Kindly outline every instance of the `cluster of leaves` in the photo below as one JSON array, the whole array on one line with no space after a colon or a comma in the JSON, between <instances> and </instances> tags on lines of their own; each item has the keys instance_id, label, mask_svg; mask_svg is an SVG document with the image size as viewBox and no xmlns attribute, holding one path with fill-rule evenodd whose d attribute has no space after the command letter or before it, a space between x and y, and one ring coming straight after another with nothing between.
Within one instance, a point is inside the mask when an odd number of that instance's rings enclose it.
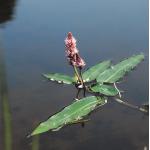
<instances>
[{"instance_id":1,"label":"cluster of leaves","mask_svg":"<svg viewBox=\"0 0 150 150\"><path fill-rule=\"evenodd\" d=\"M107 103L107 100L109 96L116 96L119 94L119 90L113 85L122 78L123 78L125 74L132 70L135 67L144 59L144 55L143 54L139 54L131 57L122 61L117 64L112 66L110 61L104 61L99 63L85 71L82 75L83 81L86 86L86 90L90 91L94 96L89 96L73 102L72 104L64 108L64 109L57 113L51 116L47 121L40 123L40 125L30 134L33 135L39 134L49 130L53 131L57 131L64 126L71 124L80 122L84 121L84 117L91 113L94 110L98 107L103 105ZM49 74L44 74L44 75L48 80L55 81L59 83L70 84L77 85L75 86L79 87L77 79L75 77L71 77L67 75L56 73L51 73Z\"/></svg>"}]
</instances>

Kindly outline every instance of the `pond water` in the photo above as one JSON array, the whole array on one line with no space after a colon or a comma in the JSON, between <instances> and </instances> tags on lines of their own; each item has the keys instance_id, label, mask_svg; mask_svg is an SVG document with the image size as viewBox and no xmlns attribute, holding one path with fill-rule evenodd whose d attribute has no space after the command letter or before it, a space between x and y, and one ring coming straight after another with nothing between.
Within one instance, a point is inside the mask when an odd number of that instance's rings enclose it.
<instances>
[{"instance_id":1,"label":"pond water","mask_svg":"<svg viewBox=\"0 0 150 150\"><path fill-rule=\"evenodd\" d=\"M92 113L90 117L91 121L87 122L84 128L79 124L66 127L57 132L47 132L33 139L26 137L37 125L62 108L70 104L75 96L76 91L75 87L63 85L59 86L58 84L44 80L41 74L51 72L60 72L72 75L72 69L67 62L64 51L64 39L68 31L71 31L78 40L77 46L88 67L92 66L100 61L111 59L115 63L126 57L143 52L145 56L145 60L119 84L119 88L124 91L123 98L129 102L137 105L141 105L148 101L148 0L126 0L122 1L118 0L88 0L84 1L78 0L43 0L6 0L0 2L0 46L1 72L1 93L2 97L0 100L0 150L84 150L82 149L91 150L103 149L108 150L148 150L148 116L138 111L119 104L110 99L110 101L95 113Z\"/></svg>"}]
</instances>

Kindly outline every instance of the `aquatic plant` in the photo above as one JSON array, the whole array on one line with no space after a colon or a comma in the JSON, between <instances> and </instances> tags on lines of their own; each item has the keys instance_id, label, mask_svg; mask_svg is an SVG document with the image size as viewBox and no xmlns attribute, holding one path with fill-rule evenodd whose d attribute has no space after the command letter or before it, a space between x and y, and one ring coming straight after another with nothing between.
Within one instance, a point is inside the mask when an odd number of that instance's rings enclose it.
<instances>
[{"instance_id":1,"label":"aquatic plant","mask_svg":"<svg viewBox=\"0 0 150 150\"><path fill-rule=\"evenodd\" d=\"M113 97L116 101L127 106L137 109L143 112L147 112L146 108L135 106L126 102L121 99L121 91L117 87L117 82L121 80L127 73L133 69L144 59L144 55L142 54L132 56L122 61L115 65L111 65L111 61L107 60L108 61L103 61L93 66L86 71L82 71L84 66L85 66L85 62L81 56L79 55L79 51L76 46L76 40L73 36L71 32L69 32L65 40L66 54L69 64L73 67L75 76L72 77L61 73L53 73L43 74L44 77L51 81L55 81L59 83L66 84L74 85L77 89L77 95L71 105L67 106L57 113L53 115L47 120L39 124L39 125L31 134L31 136L45 132L50 130L53 131L57 131L63 127L70 124L79 123L83 123L89 120L84 118L92 112L92 111L105 104L106 104L109 97ZM83 98L79 98L79 93L82 89L84 91ZM86 93L90 93L92 96L86 96Z\"/></svg>"}]
</instances>

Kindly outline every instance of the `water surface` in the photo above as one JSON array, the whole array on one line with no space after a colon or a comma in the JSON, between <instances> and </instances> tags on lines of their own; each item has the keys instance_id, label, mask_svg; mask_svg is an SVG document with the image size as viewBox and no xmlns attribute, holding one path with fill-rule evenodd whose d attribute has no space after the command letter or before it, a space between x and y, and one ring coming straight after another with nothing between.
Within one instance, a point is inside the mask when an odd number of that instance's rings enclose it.
<instances>
[{"instance_id":1,"label":"water surface","mask_svg":"<svg viewBox=\"0 0 150 150\"><path fill-rule=\"evenodd\" d=\"M124 1L116 0L88 0L84 1L76 0L46 0L42 1L38 0L8 0L4 1L0 1L0 54L3 59L4 84L6 85L6 101L11 120L10 131L12 139L10 146L14 150L29 150L33 149L32 139L25 138L36 126L40 122L44 120L65 106L69 105L75 96L76 88L64 85L58 86L57 84L45 81L41 75L42 73L55 72L60 72L72 75L72 69L67 63L64 52L64 39L68 31L72 31L79 42L77 46L89 67L100 61L110 59L115 63L126 57L143 52L146 56L144 61L131 73L124 80L119 86L124 91L123 98L134 104L140 105L148 101L148 0L128 0ZM98 149L113 150L143 150L145 146L148 146L148 117L142 113L118 104L110 99L110 102L97 112L91 115L91 121L82 128L79 124L63 128L58 132L47 132L39 137L39 150L84 150ZM5 150L12 150L4 148L4 128L2 108L2 100L1 98L0 107L0 134L0 149Z\"/></svg>"}]
</instances>

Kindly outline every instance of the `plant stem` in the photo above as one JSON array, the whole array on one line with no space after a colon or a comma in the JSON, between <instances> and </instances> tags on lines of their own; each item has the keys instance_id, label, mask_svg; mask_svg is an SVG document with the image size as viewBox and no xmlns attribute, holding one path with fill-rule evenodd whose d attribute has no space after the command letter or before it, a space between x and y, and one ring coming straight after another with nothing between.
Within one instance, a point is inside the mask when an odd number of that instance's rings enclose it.
<instances>
[{"instance_id":1,"label":"plant stem","mask_svg":"<svg viewBox=\"0 0 150 150\"><path fill-rule=\"evenodd\" d=\"M127 106L131 108L136 109L145 113L149 113L148 112L147 110L143 108L129 103L122 100L118 98L115 98L115 100L119 103Z\"/></svg>"},{"instance_id":2,"label":"plant stem","mask_svg":"<svg viewBox=\"0 0 150 150\"><path fill-rule=\"evenodd\" d=\"M83 82L80 76L76 67L76 66L73 65L74 70L79 82L83 85Z\"/></svg>"},{"instance_id":3,"label":"plant stem","mask_svg":"<svg viewBox=\"0 0 150 150\"><path fill-rule=\"evenodd\" d=\"M86 95L86 88L85 84L83 80L81 68L79 68L80 72L80 76L82 81L84 90L83 92L84 98Z\"/></svg>"},{"instance_id":4,"label":"plant stem","mask_svg":"<svg viewBox=\"0 0 150 150\"><path fill-rule=\"evenodd\" d=\"M78 89L76 96L76 99L79 99L79 94L81 89Z\"/></svg>"},{"instance_id":5,"label":"plant stem","mask_svg":"<svg viewBox=\"0 0 150 150\"><path fill-rule=\"evenodd\" d=\"M114 87L115 87L119 94L120 99L121 98L121 94L119 89L117 88L116 83L114 83Z\"/></svg>"}]
</instances>

